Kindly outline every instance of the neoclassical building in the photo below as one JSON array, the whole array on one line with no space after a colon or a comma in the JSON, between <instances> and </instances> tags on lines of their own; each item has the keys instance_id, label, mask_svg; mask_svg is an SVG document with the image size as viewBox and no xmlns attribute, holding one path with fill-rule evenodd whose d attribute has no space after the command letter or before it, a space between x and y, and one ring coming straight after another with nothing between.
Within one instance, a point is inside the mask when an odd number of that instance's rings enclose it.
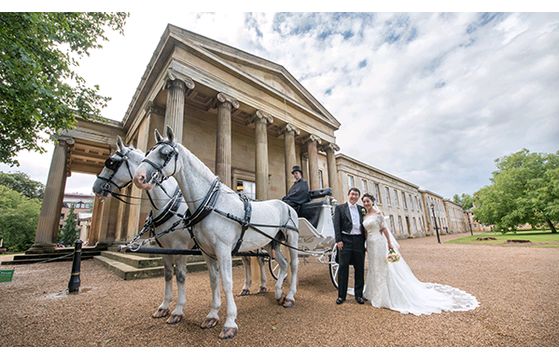
<instances>
[{"instance_id":1,"label":"neoclassical building","mask_svg":"<svg viewBox=\"0 0 559 360\"><path fill-rule=\"evenodd\" d=\"M375 198L379 207L388 218L392 233L399 239L425 236L425 223L423 207L418 186L365 163L361 162L339 152L336 156L336 165L338 169L338 179L343 195L337 199L345 201L349 189L355 187L361 190L361 194L368 193L372 194Z\"/></svg>"},{"instance_id":2,"label":"neoclassical building","mask_svg":"<svg viewBox=\"0 0 559 360\"><path fill-rule=\"evenodd\" d=\"M73 171L96 174L101 171L105 159L114 151L117 135L137 148L146 151L154 144L153 130L170 126L177 137L230 187L244 191L251 197L260 200L282 197L292 183L291 169L294 164L301 164L312 189L331 187L335 195L339 196L335 153L338 149L334 134L340 124L283 66L172 25L168 25L147 66L122 122L109 120L99 121L79 119L77 127L58 136L50 168L34 246L29 252L51 251L58 229L58 221L66 179ZM119 202L112 198L95 200L89 243L111 243L131 238L141 226L149 211L149 202L138 188L131 186L126 190L128 195L142 197L141 206L130 206Z\"/></svg>"},{"instance_id":3,"label":"neoclassical building","mask_svg":"<svg viewBox=\"0 0 559 360\"><path fill-rule=\"evenodd\" d=\"M178 139L218 175L223 183L258 200L281 198L292 184L291 167L300 164L312 190L330 187L339 203L345 201L348 187L355 186L376 196L379 205L389 218L393 233L399 238L424 236L433 233L431 203L435 205L435 216L441 229L450 228L454 231L461 231L459 216L455 204L445 203L442 197L374 167L337 152L335 133L341 123L281 65L172 25L168 25L149 62L122 121L79 119L76 127L57 136L36 233L35 243L28 253L54 251L66 180L74 172L99 174L108 155L115 151L117 136L144 152L154 145L154 129L164 133L165 126L170 126ZM131 239L139 230L150 209L148 198L136 187L130 186L124 191L127 195L141 199L138 206L131 206L110 198L105 199L95 198L89 234L88 243L103 246Z\"/></svg>"}]
</instances>

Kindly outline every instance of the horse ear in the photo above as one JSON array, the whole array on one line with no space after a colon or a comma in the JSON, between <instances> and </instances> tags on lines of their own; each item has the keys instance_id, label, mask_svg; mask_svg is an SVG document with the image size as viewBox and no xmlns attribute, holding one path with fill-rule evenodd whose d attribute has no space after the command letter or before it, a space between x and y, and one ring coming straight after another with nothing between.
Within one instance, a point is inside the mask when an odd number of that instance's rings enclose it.
<instances>
[{"instance_id":1,"label":"horse ear","mask_svg":"<svg viewBox=\"0 0 559 360\"><path fill-rule=\"evenodd\" d=\"M162 141L163 139L163 138L157 129L155 129L154 134L155 134L155 138L157 143Z\"/></svg>"},{"instance_id":2,"label":"horse ear","mask_svg":"<svg viewBox=\"0 0 559 360\"><path fill-rule=\"evenodd\" d=\"M116 143L119 150L121 151L126 147L124 143L123 142L122 138L118 135L117 136L117 143Z\"/></svg>"},{"instance_id":3,"label":"horse ear","mask_svg":"<svg viewBox=\"0 0 559 360\"><path fill-rule=\"evenodd\" d=\"M172 129L168 126L167 125L166 130L168 139L170 142L174 142L174 134Z\"/></svg>"}]
</instances>

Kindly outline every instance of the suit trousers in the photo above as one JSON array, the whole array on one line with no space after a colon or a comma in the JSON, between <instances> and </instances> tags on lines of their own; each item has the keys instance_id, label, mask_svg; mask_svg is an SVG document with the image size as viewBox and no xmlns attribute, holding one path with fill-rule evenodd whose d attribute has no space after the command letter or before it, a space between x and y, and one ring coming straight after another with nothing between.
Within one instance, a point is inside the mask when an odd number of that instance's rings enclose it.
<instances>
[{"instance_id":1,"label":"suit trousers","mask_svg":"<svg viewBox=\"0 0 559 360\"><path fill-rule=\"evenodd\" d=\"M355 282L354 287L354 291L355 297L363 297L364 279L364 269L365 255L362 242L363 236L361 235L347 235L343 234L344 240L352 240L351 243L344 241L343 249L339 253L338 286L338 297L346 300L349 274L349 265L353 265L354 271L354 278Z\"/></svg>"}]
</instances>

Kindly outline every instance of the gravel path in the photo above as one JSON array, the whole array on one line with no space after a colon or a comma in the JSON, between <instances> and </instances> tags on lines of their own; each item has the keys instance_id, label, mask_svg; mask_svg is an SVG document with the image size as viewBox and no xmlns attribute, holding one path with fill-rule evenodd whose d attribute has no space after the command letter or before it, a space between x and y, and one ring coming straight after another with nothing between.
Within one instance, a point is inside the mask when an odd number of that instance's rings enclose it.
<instances>
[{"instance_id":1,"label":"gravel path","mask_svg":"<svg viewBox=\"0 0 559 360\"><path fill-rule=\"evenodd\" d=\"M209 308L209 282L206 272L187 274L187 302L184 321L177 325L167 325L164 319L154 319L150 316L163 299L163 278L123 281L92 260L82 261L81 290L79 295L65 295L71 267L71 262L17 266L12 283L0 283L0 337L2 346L559 346L559 248L502 247L444 244L439 246L433 237L401 241L402 253L419 280L452 285L475 295L482 305L476 310L463 313L447 313L418 317L358 304L351 299L339 306L335 304L337 294L330 282L327 266L313 262L305 264L301 262L299 288L294 309L285 309L275 304L272 293L237 298L239 334L234 340L220 342L218 335L223 323L225 302L222 307L220 324L215 329L203 330L199 327ZM242 268L237 266L234 270L235 292L239 291L242 284ZM445 241L457 236L444 236Z\"/></svg>"}]
</instances>

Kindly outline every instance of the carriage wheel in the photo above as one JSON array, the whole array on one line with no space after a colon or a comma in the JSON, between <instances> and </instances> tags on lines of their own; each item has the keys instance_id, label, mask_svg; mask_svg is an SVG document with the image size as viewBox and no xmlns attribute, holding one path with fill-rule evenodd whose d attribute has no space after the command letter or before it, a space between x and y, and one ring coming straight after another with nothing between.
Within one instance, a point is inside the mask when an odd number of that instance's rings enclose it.
<instances>
[{"instance_id":1,"label":"carriage wheel","mask_svg":"<svg viewBox=\"0 0 559 360\"><path fill-rule=\"evenodd\" d=\"M276 280L278 279L280 270L279 264L275 259L275 258L270 256L268 259L268 263L269 271L273 278Z\"/></svg>"},{"instance_id":2,"label":"carriage wheel","mask_svg":"<svg viewBox=\"0 0 559 360\"><path fill-rule=\"evenodd\" d=\"M332 251L329 257L329 272L332 283L337 290L338 288L338 282L337 277L339 266L339 265L336 261L336 257L338 250L335 242L334 245L332 249Z\"/></svg>"}]
</instances>

